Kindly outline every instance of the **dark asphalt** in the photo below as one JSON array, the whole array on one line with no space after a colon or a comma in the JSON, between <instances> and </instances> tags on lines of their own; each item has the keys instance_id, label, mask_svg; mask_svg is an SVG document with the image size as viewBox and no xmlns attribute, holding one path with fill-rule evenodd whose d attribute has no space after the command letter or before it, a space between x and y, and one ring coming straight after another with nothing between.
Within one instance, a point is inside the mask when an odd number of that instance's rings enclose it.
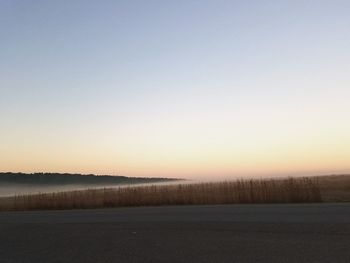
<instances>
[{"instance_id":1,"label":"dark asphalt","mask_svg":"<svg viewBox=\"0 0 350 263\"><path fill-rule=\"evenodd\" d=\"M39 263L44 262L122 262L251 262L350 262L350 204L314 204L288 205L243 205L195 206L125 208L92 210L20 212L0 212L0 263L17 262Z\"/></svg>"}]
</instances>

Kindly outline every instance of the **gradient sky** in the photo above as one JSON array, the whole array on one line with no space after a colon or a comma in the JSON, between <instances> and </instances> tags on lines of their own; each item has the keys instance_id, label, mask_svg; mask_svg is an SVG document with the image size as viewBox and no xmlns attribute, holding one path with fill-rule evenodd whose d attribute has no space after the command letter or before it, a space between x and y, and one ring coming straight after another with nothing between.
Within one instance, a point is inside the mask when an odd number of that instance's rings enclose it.
<instances>
[{"instance_id":1,"label":"gradient sky","mask_svg":"<svg viewBox=\"0 0 350 263\"><path fill-rule=\"evenodd\" d=\"M158 176L219 179L241 176L300 175L350 172L350 1L297 1L222 1L28 1L0 0L0 170L30 172L71 172L141 176Z\"/></svg>"}]
</instances>

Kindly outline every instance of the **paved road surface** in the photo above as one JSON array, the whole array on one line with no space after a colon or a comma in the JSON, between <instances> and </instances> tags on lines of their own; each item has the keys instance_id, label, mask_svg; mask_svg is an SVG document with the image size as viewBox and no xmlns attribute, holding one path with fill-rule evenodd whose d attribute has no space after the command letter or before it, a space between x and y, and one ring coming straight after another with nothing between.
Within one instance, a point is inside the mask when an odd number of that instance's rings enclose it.
<instances>
[{"instance_id":1,"label":"paved road surface","mask_svg":"<svg viewBox=\"0 0 350 263\"><path fill-rule=\"evenodd\" d=\"M91 210L24 212L12 212L0 213L0 263L17 262L42 263L53 262L77 262L81 263L98 262L192 262L308 262L350 262L350 204L315 204L287 205L243 205L197 206L127 208Z\"/></svg>"}]
</instances>

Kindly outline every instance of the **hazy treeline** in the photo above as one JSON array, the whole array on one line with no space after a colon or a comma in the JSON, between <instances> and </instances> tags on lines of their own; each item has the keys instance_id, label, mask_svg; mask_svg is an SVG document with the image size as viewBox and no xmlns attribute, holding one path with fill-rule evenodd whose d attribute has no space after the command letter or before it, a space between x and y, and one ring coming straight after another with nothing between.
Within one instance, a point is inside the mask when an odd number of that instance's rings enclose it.
<instances>
[{"instance_id":1,"label":"hazy treeline","mask_svg":"<svg viewBox=\"0 0 350 263\"><path fill-rule=\"evenodd\" d=\"M74 184L95 185L103 185L110 184L108 185L119 184L149 183L158 182L173 181L177 179L161 178L153 178L131 177L121 176L99 175L89 174L85 175L81 174L59 173L22 173L2 172L0 175L0 184L20 184L51 185L70 185Z\"/></svg>"}]
</instances>

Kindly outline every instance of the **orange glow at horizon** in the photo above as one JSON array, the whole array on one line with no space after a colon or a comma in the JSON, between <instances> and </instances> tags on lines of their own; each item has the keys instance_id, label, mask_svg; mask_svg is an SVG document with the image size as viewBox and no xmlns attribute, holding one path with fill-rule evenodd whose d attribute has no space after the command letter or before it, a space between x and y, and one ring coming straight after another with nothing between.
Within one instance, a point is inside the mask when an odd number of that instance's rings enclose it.
<instances>
[{"instance_id":1,"label":"orange glow at horizon","mask_svg":"<svg viewBox=\"0 0 350 263\"><path fill-rule=\"evenodd\" d=\"M70 172L123 175L127 176L168 177L200 179L210 178L214 179L229 178L245 176L310 175L333 173L343 173L350 172L350 149L349 124L343 123L337 125L324 124L320 118L309 125L305 122L301 128L295 125L301 121L291 117L286 119L284 115L268 114L264 119L255 112L243 118L236 118L233 125L227 125L228 118L211 120L208 126L208 119L183 119L177 123L167 122L157 126L157 130L152 127L146 127L141 130L136 126L132 126L124 133L120 131L116 137L109 133L102 132L97 134L105 140L97 138L95 134L83 133L70 139L71 133L60 135L60 142L54 144L55 139L44 134L40 136L32 135L32 140L15 147L10 143L1 154L0 168L5 171L40 172ZM175 127L186 127L189 129L180 129Z\"/></svg>"}]
</instances>

